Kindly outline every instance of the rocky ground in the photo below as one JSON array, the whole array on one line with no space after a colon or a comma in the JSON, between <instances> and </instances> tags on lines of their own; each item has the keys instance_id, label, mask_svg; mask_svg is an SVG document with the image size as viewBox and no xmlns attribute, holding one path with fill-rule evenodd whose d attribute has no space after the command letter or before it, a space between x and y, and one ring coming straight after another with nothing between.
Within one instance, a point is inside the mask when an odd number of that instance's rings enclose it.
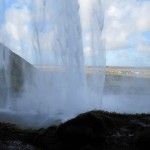
<instances>
[{"instance_id":1,"label":"rocky ground","mask_svg":"<svg viewBox=\"0 0 150 150\"><path fill-rule=\"evenodd\" d=\"M38 129L21 129L15 125L4 123L0 123L0 150L128 150L150 150L150 114L142 114L132 115L112 113L99 111L92 111L80 115L75 118L57 126L51 126L45 129L44 128Z\"/></svg>"}]
</instances>

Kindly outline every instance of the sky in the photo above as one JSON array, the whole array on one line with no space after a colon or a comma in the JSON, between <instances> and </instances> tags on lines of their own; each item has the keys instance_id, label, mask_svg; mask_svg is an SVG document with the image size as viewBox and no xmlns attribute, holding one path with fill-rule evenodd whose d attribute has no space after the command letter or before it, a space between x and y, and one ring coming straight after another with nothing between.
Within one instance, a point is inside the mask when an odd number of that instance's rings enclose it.
<instances>
[{"instance_id":1,"label":"sky","mask_svg":"<svg viewBox=\"0 0 150 150\"><path fill-rule=\"evenodd\" d=\"M102 4L104 12L105 20L104 22L103 37L105 41L106 53L106 64L110 66L150 66L150 0L102 0ZM84 10L89 9L90 6L92 1L90 0L80 0L82 7L85 7ZM84 24L88 24L86 20L87 20L86 13L84 14L83 12ZM88 46L84 48L88 51L89 53L90 49ZM88 35L87 34L84 38L88 40Z\"/></svg>"},{"instance_id":2,"label":"sky","mask_svg":"<svg viewBox=\"0 0 150 150\"><path fill-rule=\"evenodd\" d=\"M105 18L104 35L106 39L107 61L107 65L115 65L136 66L150 66L150 0L107 0L103 0L103 2L105 10Z\"/></svg>"},{"instance_id":3,"label":"sky","mask_svg":"<svg viewBox=\"0 0 150 150\"><path fill-rule=\"evenodd\" d=\"M102 38L105 44L106 54L106 65L109 66L150 66L150 0L102 0L102 6L104 13L104 27L102 33ZM30 0L5 0L5 10L6 22L3 26L3 18L0 18L0 24L1 28L0 35L4 34L6 30L8 34L4 36L9 41L9 45L14 51L20 55L22 55L27 58L31 61L30 54L31 56L31 50L27 46L23 47L18 39L26 39L26 43L31 43L30 38L28 38L30 31L28 25L31 21L30 12L26 6ZM81 21L83 30L85 31L83 35L84 43L84 51L86 56L89 56L92 50L89 45L89 41L91 40L88 30L90 22L88 17L91 10L91 5L94 0L79 0L80 7ZM4 0L2 0L0 4L0 10L2 13L4 8L2 4L3 4ZM47 33L49 37L53 37L51 33ZM1 35L0 40L1 41L5 40ZM19 34L17 33L19 28Z\"/></svg>"}]
</instances>

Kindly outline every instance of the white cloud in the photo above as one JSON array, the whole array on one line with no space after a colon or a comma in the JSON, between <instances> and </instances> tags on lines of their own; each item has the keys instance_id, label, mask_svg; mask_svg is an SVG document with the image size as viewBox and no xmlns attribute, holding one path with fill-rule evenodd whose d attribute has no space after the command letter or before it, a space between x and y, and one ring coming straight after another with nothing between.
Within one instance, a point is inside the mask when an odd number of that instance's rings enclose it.
<instances>
[{"instance_id":1,"label":"white cloud","mask_svg":"<svg viewBox=\"0 0 150 150\"><path fill-rule=\"evenodd\" d=\"M137 50L142 52L149 53L150 53L150 45L149 41L146 40L148 39L144 38L146 37L140 36L138 38L138 43Z\"/></svg>"},{"instance_id":2,"label":"white cloud","mask_svg":"<svg viewBox=\"0 0 150 150\"><path fill-rule=\"evenodd\" d=\"M146 43L139 45L137 49L140 51L144 52L148 53L146 52L150 53L150 44L149 43Z\"/></svg>"},{"instance_id":3,"label":"white cloud","mask_svg":"<svg viewBox=\"0 0 150 150\"><path fill-rule=\"evenodd\" d=\"M25 5L22 5L22 7L19 7L19 3L14 3L11 7L7 9L7 12L5 9L5 22L4 22L2 27L3 33L4 33L2 37L5 42L6 45L18 54L20 54L21 52L21 46L23 50L23 48L21 44L25 41L28 42L30 42L29 29L30 17L30 13L28 9ZM22 52L22 55L24 53L26 52Z\"/></svg>"},{"instance_id":4,"label":"white cloud","mask_svg":"<svg viewBox=\"0 0 150 150\"><path fill-rule=\"evenodd\" d=\"M133 10L133 17L135 20L135 24L136 22L137 29L139 32L150 31L150 0L149 2L145 2L142 4L141 5L137 5L136 9L135 10L134 12Z\"/></svg>"},{"instance_id":5,"label":"white cloud","mask_svg":"<svg viewBox=\"0 0 150 150\"><path fill-rule=\"evenodd\" d=\"M5 45L7 46L13 51L19 55L23 57L28 60L31 60L31 48L28 46L32 44L31 38L30 25L31 21L31 17L30 12L26 4L27 4L26 1L22 1L18 0L19 1L14 1L11 5L4 10L5 12L5 20L2 24L0 33L1 37L1 42L6 44Z\"/></svg>"},{"instance_id":6,"label":"white cloud","mask_svg":"<svg viewBox=\"0 0 150 150\"><path fill-rule=\"evenodd\" d=\"M112 0L114 1L106 0L102 0L105 8L105 19L104 34L106 41L106 49L109 50L114 50L126 48L131 46L131 43L129 39L132 36L137 33L145 32L146 31L150 31L150 1L140 2L136 0L125 0L127 1L121 0Z\"/></svg>"},{"instance_id":7,"label":"white cloud","mask_svg":"<svg viewBox=\"0 0 150 150\"><path fill-rule=\"evenodd\" d=\"M43 33L38 30L39 37L34 38L36 30L35 32L34 27L33 25L34 21L40 21L34 19L43 19L42 12L41 14L42 5L39 9L40 2L42 2L43 1L38 1L38 3L36 3L36 0L33 1L29 0L17 0L13 2L12 5L5 9L5 23L4 21L0 32L0 41L5 42L6 45L13 51L27 60L31 62L33 62L35 58L36 57L34 52L39 48L36 40L39 38L39 42L42 49L43 50L51 49L51 41L47 42L45 41L51 40L52 34L50 31L44 32ZM31 5L32 2L37 4L38 10L33 10L35 11L39 11L37 15L37 12L32 13L28 6L32 6ZM33 16L35 13L37 16ZM44 25L44 22L41 23ZM39 16L38 17L39 12L40 14ZM38 23L37 26L39 25L40 26ZM35 17L37 18L32 18Z\"/></svg>"},{"instance_id":8,"label":"white cloud","mask_svg":"<svg viewBox=\"0 0 150 150\"><path fill-rule=\"evenodd\" d=\"M30 19L30 14L27 8L27 6L26 8L25 6L20 9L18 9L15 7L10 8L7 12L6 10L6 18L5 16L6 20L5 23L6 33L11 36L11 38L18 41L18 40L22 40L29 35L29 31L28 27L31 17Z\"/></svg>"}]
</instances>

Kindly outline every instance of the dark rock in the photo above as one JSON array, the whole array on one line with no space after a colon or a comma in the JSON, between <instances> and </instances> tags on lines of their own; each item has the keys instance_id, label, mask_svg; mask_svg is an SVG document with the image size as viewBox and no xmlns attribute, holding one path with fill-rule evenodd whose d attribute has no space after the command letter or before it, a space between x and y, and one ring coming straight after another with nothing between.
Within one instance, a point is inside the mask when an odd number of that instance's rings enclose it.
<instances>
[{"instance_id":1,"label":"dark rock","mask_svg":"<svg viewBox=\"0 0 150 150\"><path fill-rule=\"evenodd\" d=\"M17 141L12 140L14 141L0 141L0 150L40 150L40 149L32 145L24 143L24 142L16 140Z\"/></svg>"},{"instance_id":2,"label":"dark rock","mask_svg":"<svg viewBox=\"0 0 150 150\"><path fill-rule=\"evenodd\" d=\"M81 147L81 150L97 150L95 148L89 145L83 145L85 146Z\"/></svg>"},{"instance_id":3,"label":"dark rock","mask_svg":"<svg viewBox=\"0 0 150 150\"><path fill-rule=\"evenodd\" d=\"M108 132L108 126L111 126L111 120L109 120L109 118L102 115L103 116L97 116L96 114L89 112L91 113L87 113L80 115L74 119L70 120L63 124L58 127L57 133L58 137L63 140L72 144L73 145L77 145L81 147L86 144L90 144L93 146L98 146L102 148L104 145L106 139L105 136ZM108 124L110 125L107 125Z\"/></svg>"},{"instance_id":4,"label":"dark rock","mask_svg":"<svg viewBox=\"0 0 150 150\"><path fill-rule=\"evenodd\" d=\"M58 143L56 135L56 131L57 127L56 126L52 126L46 129L42 129L44 128L37 130L34 134L34 132L29 135L28 133L28 139L29 143L31 140L33 144L34 143L37 147L38 146L43 149L56 149L58 147L57 143ZM34 139L31 139L32 138Z\"/></svg>"},{"instance_id":5,"label":"dark rock","mask_svg":"<svg viewBox=\"0 0 150 150\"><path fill-rule=\"evenodd\" d=\"M91 142L91 139L92 141L94 136L93 132L92 128L91 128L87 126L76 126L70 125L72 126L67 126L63 128L60 128L59 130L59 134L61 138L69 141L72 142L82 143L83 144Z\"/></svg>"},{"instance_id":6,"label":"dark rock","mask_svg":"<svg viewBox=\"0 0 150 150\"><path fill-rule=\"evenodd\" d=\"M140 150L150 150L150 128L148 128L138 133L136 143L136 147Z\"/></svg>"},{"instance_id":7,"label":"dark rock","mask_svg":"<svg viewBox=\"0 0 150 150\"><path fill-rule=\"evenodd\" d=\"M68 121L58 126L52 126L47 128L35 129L21 129L14 125L6 123L0 123L0 150L9 149L9 146L14 146L16 150L17 148L22 149L28 149L35 150L33 149L50 150L128 150L150 150L150 114L134 115L125 115L113 113L104 112L100 111L93 111L86 113L80 115L75 118Z\"/></svg>"},{"instance_id":8,"label":"dark rock","mask_svg":"<svg viewBox=\"0 0 150 150\"><path fill-rule=\"evenodd\" d=\"M15 125L14 125L7 123L0 123L0 139L5 139L6 140L13 139L17 139L22 137L21 132L21 130Z\"/></svg>"},{"instance_id":9,"label":"dark rock","mask_svg":"<svg viewBox=\"0 0 150 150\"><path fill-rule=\"evenodd\" d=\"M107 132L107 127L105 123L104 117L102 116L97 116L94 114L90 113L87 113L80 115L77 117L68 121L60 126L58 129L58 135L60 135L63 130L67 127L73 126L74 127L84 127L88 128L87 127L92 129L94 133L97 132L95 133L100 132L102 134L106 134Z\"/></svg>"}]
</instances>

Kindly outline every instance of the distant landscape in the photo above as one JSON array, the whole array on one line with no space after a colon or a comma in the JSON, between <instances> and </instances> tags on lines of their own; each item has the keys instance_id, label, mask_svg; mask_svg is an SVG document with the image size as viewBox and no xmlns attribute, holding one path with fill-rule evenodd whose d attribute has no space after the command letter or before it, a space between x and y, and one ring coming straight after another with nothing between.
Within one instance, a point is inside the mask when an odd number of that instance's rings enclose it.
<instances>
[{"instance_id":1,"label":"distant landscape","mask_svg":"<svg viewBox=\"0 0 150 150\"><path fill-rule=\"evenodd\" d=\"M149 95L150 93L150 67L133 67L115 66L107 66L106 69L106 73L105 84L104 93L115 94L144 94ZM61 66L53 66L46 65L42 66L34 66L37 68L44 71L51 72L61 72L65 70L65 67ZM102 71L97 67L94 68L89 66L87 67L86 67L85 71L87 75L87 78L91 76L90 75L93 71L98 72Z\"/></svg>"},{"instance_id":2,"label":"distant landscape","mask_svg":"<svg viewBox=\"0 0 150 150\"><path fill-rule=\"evenodd\" d=\"M107 66L106 69L105 87L104 92L107 93L111 93L115 94L119 93L134 94L138 93L139 94L150 94L150 68L148 67L121 67ZM64 69L64 67L60 66L34 66L38 69L43 70L41 71L56 72L62 72ZM19 75L21 70L19 66L17 71L19 76L18 77L13 77L14 81L12 81L14 89L21 87L21 85L20 86L18 85L23 83L20 82L20 84L18 81L22 81L22 76ZM100 69L98 68L87 67L86 70L87 77L88 75L89 77L93 70L100 71ZM4 81L3 78L3 74L1 69L0 74L0 81ZM14 66L13 73L18 68Z\"/></svg>"},{"instance_id":3,"label":"distant landscape","mask_svg":"<svg viewBox=\"0 0 150 150\"><path fill-rule=\"evenodd\" d=\"M110 66L106 68L106 73L105 90L103 90L107 93L111 93L115 94L117 93L132 94L146 94L146 95L150 94L150 68L140 67L110 67Z\"/></svg>"},{"instance_id":4,"label":"distant landscape","mask_svg":"<svg viewBox=\"0 0 150 150\"><path fill-rule=\"evenodd\" d=\"M109 75L119 75L126 76L139 77L150 78L150 67L129 67L113 66L107 66L106 69L106 74Z\"/></svg>"},{"instance_id":5,"label":"distant landscape","mask_svg":"<svg viewBox=\"0 0 150 150\"><path fill-rule=\"evenodd\" d=\"M126 76L139 77L150 78L150 67L132 67L128 66L130 67L118 66L107 66L106 69L106 74L109 75L115 75ZM64 67L60 65L35 65L35 67L41 70L46 71L63 71L65 67ZM98 67L92 68L94 67L88 66L87 66L85 70L87 74L89 74L93 72L93 70L96 71L100 71L100 68Z\"/></svg>"}]
</instances>

